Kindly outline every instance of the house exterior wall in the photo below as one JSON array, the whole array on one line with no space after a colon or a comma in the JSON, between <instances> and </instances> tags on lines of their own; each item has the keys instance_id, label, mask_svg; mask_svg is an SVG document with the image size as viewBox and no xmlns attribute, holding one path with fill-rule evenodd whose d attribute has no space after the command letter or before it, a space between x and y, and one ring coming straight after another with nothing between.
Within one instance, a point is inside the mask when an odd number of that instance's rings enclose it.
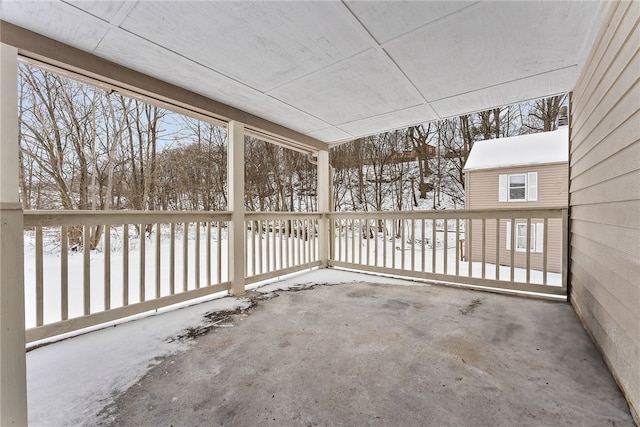
<instances>
[{"instance_id":1,"label":"house exterior wall","mask_svg":"<svg viewBox=\"0 0 640 427\"><path fill-rule=\"evenodd\" d=\"M570 256L570 301L604 357L629 402L637 422L640 409L640 120L639 56L640 36L637 24L640 19L640 2L612 2L608 7L604 21L573 92L571 101L570 164L570 207L571 229Z\"/></svg>"},{"instance_id":2,"label":"house exterior wall","mask_svg":"<svg viewBox=\"0 0 640 427\"><path fill-rule=\"evenodd\" d=\"M566 207L568 199L568 166L565 162L556 164L539 165L494 169L473 170L465 172L466 191L465 208L470 209L504 209L525 208ZM499 202L499 174L516 174L529 172L538 172L538 178L537 201L521 201ZM560 219L549 219L547 227L548 242L547 263L548 272L562 273L562 224ZM472 224L471 243L470 249L468 237L466 244L466 252L473 262L482 262L482 222L477 220ZM489 263L496 263L496 221L486 222L485 261ZM499 264L508 265L510 261L511 249L507 250L507 221L501 220L499 227ZM537 270L543 270L543 253L531 252L530 256L531 268ZM515 268L526 268L526 252L515 251L514 260ZM531 224L541 224L543 220L533 220ZM516 223L527 222L516 218Z\"/></svg>"}]
</instances>

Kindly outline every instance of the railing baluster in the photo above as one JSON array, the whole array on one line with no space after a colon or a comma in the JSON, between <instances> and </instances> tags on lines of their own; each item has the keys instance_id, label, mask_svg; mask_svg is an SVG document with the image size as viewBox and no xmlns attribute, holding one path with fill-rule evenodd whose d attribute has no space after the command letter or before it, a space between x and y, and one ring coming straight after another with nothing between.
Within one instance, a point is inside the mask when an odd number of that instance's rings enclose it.
<instances>
[{"instance_id":1,"label":"railing baluster","mask_svg":"<svg viewBox=\"0 0 640 427\"><path fill-rule=\"evenodd\" d=\"M293 219L291 222L291 266L297 265L298 243L298 230L297 220Z\"/></svg>"},{"instance_id":2,"label":"railing baluster","mask_svg":"<svg viewBox=\"0 0 640 427\"><path fill-rule=\"evenodd\" d=\"M183 292L186 292L188 289L188 269L189 271L188 264L188 243L189 223L184 221L183 226L183 271L182 284Z\"/></svg>"},{"instance_id":3,"label":"railing baluster","mask_svg":"<svg viewBox=\"0 0 640 427\"><path fill-rule=\"evenodd\" d=\"M308 263L309 262L310 250L310 238L309 234L310 228L308 219L303 219L304 229L304 236L305 240L303 241L304 245L304 263Z\"/></svg>"},{"instance_id":4,"label":"railing baluster","mask_svg":"<svg viewBox=\"0 0 640 427\"><path fill-rule=\"evenodd\" d=\"M374 233L374 245L375 261L374 265L377 267L379 264L379 221L378 219L374 219L373 223L374 225L373 229Z\"/></svg>"},{"instance_id":5,"label":"railing baluster","mask_svg":"<svg viewBox=\"0 0 640 427\"><path fill-rule=\"evenodd\" d=\"M276 270L275 255L276 254L275 249L275 239L272 233L276 232L275 231L275 224L271 220L267 220L267 268L269 272ZM270 255L273 254L273 257Z\"/></svg>"},{"instance_id":6,"label":"railing baluster","mask_svg":"<svg viewBox=\"0 0 640 427\"><path fill-rule=\"evenodd\" d=\"M216 241L217 248L217 254L216 252L217 260L216 266L217 280L217 284L222 283L222 221L217 221L217 243ZM209 280L207 285L211 285L211 281ZM227 225L227 231L228 229L228 222ZM208 240L210 241L210 237ZM245 264L246 267L246 261Z\"/></svg>"},{"instance_id":7,"label":"railing baluster","mask_svg":"<svg viewBox=\"0 0 640 427\"><path fill-rule=\"evenodd\" d=\"M411 260L410 258L411 266L411 271L415 271L415 221L412 217L411 222Z\"/></svg>"},{"instance_id":8,"label":"railing baluster","mask_svg":"<svg viewBox=\"0 0 640 427\"><path fill-rule=\"evenodd\" d=\"M473 219L468 219L468 230L465 231L466 238L468 243L467 242L468 253L466 257L468 268L468 277L473 277Z\"/></svg>"},{"instance_id":9,"label":"railing baluster","mask_svg":"<svg viewBox=\"0 0 640 427\"><path fill-rule=\"evenodd\" d=\"M455 238L456 242L455 244L456 248L455 267L455 276L459 276L460 259L462 255L462 248L460 244L460 219L456 217L455 224L456 229Z\"/></svg>"},{"instance_id":10,"label":"railing baluster","mask_svg":"<svg viewBox=\"0 0 640 427\"><path fill-rule=\"evenodd\" d=\"M547 260L548 248L548 218L545 217L543 224L543 261L542 284L547 286L547 271L548 265L547 267L548 258Z\"/></svg>"},{"instance_id":11,"label":"railing baluster","mask_svg":"<svg viewBox=\"0 0 640 427\"><path fill-rule=\"evenodd\" d=\"M200 230L201 222L195 222L195 246L194 250L195 254L194 253L195 263L194 267L195 281L195 288L198 289L200 288L200 259L201 255L200 246Z\"/></svg>"},{"instance_id":12,"label":"railing baluster","mask_svg":"<svg viewBox=\"0 0 640 427\"><path fill-rule=\"evenodd\" d=\"M528 216L526 224L527 229L526 232L526 283L528 284L530 283L531 261L531 243L532 239L531 232L531 218Z\"/></svg>"},{"instance_id":13,"label":"railing baluster","mask_svg":"<svg viewBox=\"0 0 640 427\"><path fill-rule=\"evenodd\" d=\"M426 242L426 220L423 218L421 221L421 255L421 264L422 264L421 268L422 272L426 272L426 251L427 247Z\"/></svg>"},{"instance_id":14,"label":"railing baluster","mask_svg":"<svg viewBox=\"0 0 640 427\"><path fill-rule=\"evenodd\" d=\"M383 263L382 261L383 267L387 267L387 260L388 232L388 228L387 221L385 218L383 221L382 219L383 228L382 233L383 231Z\"/></svg>"},{"instance_id":15,"label":"railing baluster","mask_svg":"<svg viewBox=\"0 0 640 427\"><path fill-rule=\"evenodd\" d=\"M496 280L500 280L500 227L501 229L500 218L496 219L496 276Z\"/></svg>"},{"instance_id":16,"label":"railing baluster","mask_svg":"<svg viewBox=\"0 0 640 427\"><path fill-rule=\"evenodd\" d=\"M358 264L362 264L363 239L362 224L362 220L363 219L359 218L357 219L358 223L358 229L357 227L358 233Z\"/></svg>"},{"instance_id":17,"label":"railing baluster","mask_svg":"<svg viewBox=\"0 0 640 427\"><path fill-rule=\"evenodd\" d=\"M43 269L43 232L42 227L39 226L35 228L35 261L36 281L35 285L36 301L36 325L39 326L43 325L44 321L44 302Z\"/></svg>"},{"instance_id":18,"label":"railing baluster","mask_svg":"<svg viewBox=\"0 0 640 427\"><path fill-rule=\"evenodd\" d=\"M482 220L482 242L481 240L482 248L482 260L481 277L484 279L486 276L486 220L484 217Z\"/></svg>"},{"instance_id":19,"label":"railing baluster","mask_svg":"<svg viewBox=\"0 0 640 427\"><path fill-rule=\"evenodd\" d=\"M510 255L510 281L514 283L515 273L515 264L516 240L516 236L515 232L516 228L515 218L511 218L510 226L511 230L510 241L511 239L510 246L511 250Z\"/></svg>"},{"instance_id":20,"label":"railing baluster","mask_svg":"<svg viewBox=\"0 0 640 427\"><path fill-rule=\"evenodd\" d=\"M278 225L277 235L278 245L278 265L280 269L284 269L283 258L284 249L283 246L283 228L284 222L282 221L275 221Z\"/></svg>"},{"instance_id":21,"label":"railing baluster","mask_svg":"<svg viewBox=\"0 0 640 427\"><path fill-rule=\"evenodd\" d=\"M355 264L355 247L356 237L355 232L356 228L355 223L356 219L352 219L351 222L351 235L352 237L351 246L352 251L351 252L351 262Z\"/></svg>"},{"instance_id":22,"label":"railing baluster","mask_svg":"<svg viewBox=\"0 0 640 427\"><path fill-rule=\"evenodd\" d=\"M316 219L311 219L310 221L312 225L312 256L311 260L315 262L316 261L318 260L318 243L319 225ZM330 251L331 247L326 248Z\"/></svg>"},{"instance_id":23,"label":"railing baluster","mask_svg":"<svg viewBox=\"0 0 640 427\"><path fill-rule=\"evenodd\" d=\"M155 299L160 298L161 292L161 224L156 222L155 257Z\"/></svg>"},{"instance_id":24,"label":"railing baluster","mask_svg":"<svg viewBox=\"0 0 640 427\"><path fill-rule=\"evenodd\" d=\"M448 274L448 249L449 251L448 242L448 219L444 219L444 227L443 236L444 234L443 243L444 248L443 259L443 274Z\"/></svg>"},{"instance_id":25,"label":"railing baluster","mask_svg":"<svg viewBox=\"0 0 640 427\"><path fill-rule=\"evenodd\" d=\"M405 246L406 242L406 223L405 219L400 219L401 229L401 246L400 244L401 252L401 264L400 269L404 270L406 267L406 250Z\"/></svg>"},{"instance_id":26,"label":"railing baluster","mask_svg":"<svg viewBox=\"0 0 640 427\"><path fill-rule=\"evenodd\" d=\"M68 304L69 300L68 295L68 226L62 226L60 231L61 251L61 320L68 320Z\"/></svg>"},{"instance_id":27,"label":"railing baluster","mask_svg":"<svg viewBox=\"0 0 640 427\"><path fill-rule=\"evenodd\" d=\"M104 310L110 310L111 306L111 244L110 225L105 225L103 233L104 243L103 251L104 255Z\"/></svg>"},{"instance_id":28,"label":"railing baluster","mask_svg":"<svg viewBox=\"0 0 640 427\"><path fill-rule=\"evenodd\" d=\"M436 218L432 219L432 265L431 272L434 273L436 272L436 262L437 248L436 219L434 219Z\"/></svg>"},{"instance_id":29,"label":"railing baluster","mask_svg":"<svg viewBox=\"0 0 640 427\"><path fill-rule=\"evenodd\" d=\"M348 219L340 219L340 238L342 241L341 245L343 248L341 250L341 258L339 258L345 262L348 262L348 242L347 238L348 230Z\"/></svg>"},{"instance_id":30,"label":"railing baluster","mask_svg":"<svg viewBox=\"0 0 640 427\"><path fill-rule=\"evenodd\" d=\"M146 299L146 291L145 287L146 277L146 230L145 224L140 224L139 227L139 246L140 250L139 265L139 301L143 303Z\"/></svg>"},{"instance_id":31,"label":"railing baluster","mask_svg":"<svg viewBox=\"0 0 640 427\"><path fill-rule=\"evenodd\" d=\"M397 228L397 223L395 219L393 219L392 222L392 247L391 268L395 269L396 252L396 248L395 246L396 242Z\"/></svg>"},{"instance_id":32,"label":"railing baluster","mask_svg":"<svg viewBox=\"0 0 640 427\"><path fill-rule=\"evenodd\" d=\"M330 220L333 225L333 232L331 235L335 242L334 247L336 248L333 259L338 261L342 261L342 248L341 237L342 239L341 230L341 219L335 218Z\"/></svg>"},{"instance_id":33,"label":"railing baluster","mask_svg":"<svg viewBox=\"0 0 640 427\"><path fill-rule=\"evenodd\" d=\"M129 235L128 224L123 224L123 290L123 306L128 306L129 302Z\"/></svg>"},{"instance_id":34,"label":"railing baluster","mask_svg":"<svg viewBox=\"0 0 640 427\"><path fill-rule=\"evenodd\" d=\"M169 262L170 272L169 276L170 291L170 295L175 295L175 233L175 227L176 223L172 222L170 225L170 258Z\"/></svg>"},{"instance_id":35,"label":"railing baluster","mask_svg":"<svg viewBox=\"0 0 640 427\"><path fill-rule=\"evenodd\" d=\"M309 219L310 235L311 233L310 242L310 255L309 262L311 262L315 261L316 257L315 253L316 253L315 249L316 237L316 226L315 219Z\"/></svg>"},{"instance_id":36,"label":"railing baluster","mask_svg":"<svg viewBox=\"0 0 640 427\"><path fill-rule=\"evenodd\" d=\"M569 225L568 208L563 208L561 216L561 242L562 248L561 263L562 279L561 277L562 288L566 290L568 286L568 272L569 250Z\"/></svg>"},{"instance_id":37,"label":"railing baluster","mask_svg":"<svg viewBox=\"0 0 640 427\"><path fill-rule=\"evenodd\" d=\"M205 286L212 286L212 260L211 245L212 235L211 231L212 221L206 221L206 239L205 252L206 264L205 268L206 272L206 281ZM218 226L219 229L219 223Z\"/></svg>"},{"instance_id":38,"label":"railing baluster","mask_svg":"<svg viewBox=\"0 0 640 427\"><path fill-rule=\"evenodd\" d=\"M298 236L298 261L297 265L299 265L303 264L304 260L304 240L303 229L304 223L303 225L303 220L298 220L297 222Z\"/></svg>"},{"instance_id":39,"label":"railing baluster","mask_svg":"<svg viewBox=\"0 0 640 427\"><path fill-rule=\"evenodd\" d=\"M364 238L366 242L365 245L365 265L370 265L370 254L369 256L370 248L370 238L369 219L364 219L365 224L363 229L360 232L364 234Z\"/></svg>"},{"instance_id":40,"label":"railing baluster","mask_svg":"<svg viewBox=\"0 0 640 427\"><path fill-rule=\"evenodd\" d=\"M252 236L248 233L253 233L253 230L249 230L250 226L252 227L252 221L244 221L244 243L245 241L244 249L244 259L245 257L244 273L245 277L249 277L249 265L250 265L248 256L252 251L253 244L249 242L252 242ZM228 259L229 268L231 268L231 259ZM252 257L251 263L253 263L255 258L256 257Z\"/></svg>"},{"instance_id":41,"label":"railing baluster","mask_svg":"<svg viewBox=\"0 0 640 427\"><path fill-rule=\"evenodd\" d=\"M314 233L312 229L312 222L311 218L306 220L307 226L307 233L308 251L308 255L307 262L311 262L312 260L312 245Z\"/></svg>"},{"instance_id":42,"label":"railing baluster","mask_svg":"<svg viewBox=\"0 0 640 427\"><path fill-rule=\"evenodd\" d=\"M86 225L83 228L83 304L83 309L84 315L89 315L91 311L90 304L91 306L91 295L90 272L90 252L91 248L90 235L91 230L90 226Z\"/></svg>"},{"instance_id":43,"label":"railing baluster","mask_svg":"<svg viewBox=\"0 0 640 427\"><path fill-rule=\"evenodd\" d=\"M291 233L292 235L291 224L292 226L291 220L285 220L285 232L286 240L285 251L286 267L284 268L288 268L292 265L291 258L291 254L292 250L291 245Z\"/></svg>"},{"instance_id":44,"label":"railing baluster","mask_svg":"<svg viewBox=\"0 0 640 427\"><path fill-rule=\"evenodd\" d=\"M256 275L256 261L257 263L256 256L256 241L255 243L256 237L256 221L252 221L251 224L251 250L252 264L251 262L252 268L251 275Z\"/></svg>"},{"instance_id":45,"label":"railing baluster","mask_svg":"<svg viewBox=\"0 0 640 427\"><path fill-rule=\"evenodd\" d=\"M260 266L259 270L260 274L265 273L265 261L264 257L265 247L265 240L262 235L266 235L264 224L266 222L261 220L259 222L259 244L258 248L259 252L259 266Z\"/></svg>"}]
</instances>

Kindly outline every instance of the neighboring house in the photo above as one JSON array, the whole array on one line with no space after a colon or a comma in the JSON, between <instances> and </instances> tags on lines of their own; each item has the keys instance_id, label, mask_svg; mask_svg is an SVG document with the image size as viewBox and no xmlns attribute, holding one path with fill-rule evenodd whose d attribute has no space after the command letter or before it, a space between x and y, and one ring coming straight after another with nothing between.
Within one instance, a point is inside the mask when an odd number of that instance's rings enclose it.
<instances>
[{"instance_id":1,"label":"neighboring house","mask_svg":"<svg viewBox=\"0 0 640 427\"><path fill-rule=\"evenodd\" d=\"M568 127L562 126L556 131L480 141L474 144L463 170L465 178L465 209L511 209L515 208L568 207ZM549 219L545 234L544 219L531 221L530 246L531 269L543 270L544 235L547 235L547 269L551 272L561 272L562 246L561 219ZM499 235L499 264L508 266L511 256L512 230L511 221L501 219ZM526 261L527 223L516 220L514 266L525 268ZM466 241L465 254L470 255L473 261L482 261L482 221L474 221L471 234L472 247ZM485 249L485 262L496 263L496 222L487 222L486 226Z\"/></svg>"}]
</instances>

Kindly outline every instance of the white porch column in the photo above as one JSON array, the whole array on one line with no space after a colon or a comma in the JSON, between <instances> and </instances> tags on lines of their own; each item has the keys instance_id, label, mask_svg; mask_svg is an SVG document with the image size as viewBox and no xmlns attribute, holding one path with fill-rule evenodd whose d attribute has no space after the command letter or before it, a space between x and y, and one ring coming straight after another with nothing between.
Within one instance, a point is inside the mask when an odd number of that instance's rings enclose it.
<instances>
[{"instance_id":1,"label":"white porch column","mask_svg":"<svg viewBox=\"0 0 640 427\"><path fill-rule=\"evenodd\" d=\"M244 202L244 124L232 120L228 125L228 149L227 173L228 179L228 210L232 212L231 223L228 230L229 258L229 279L232 285L231 294L236 295L244 293L245 289L245 267L244 248L245 244L244 227L244 215L245 211Z\"/></svg>"},{"instance_id":2,"label":"white porch column","mask_svg":"<svg viewBox=\"0 0 640 427\"><path fill-rule=\"evenodd\" d=\"M318 211L326 215L329 211L331 202L330 197L329 156L329 152L325 150L318 151L317 166L317 185ZM319 220L319 258L323 267L327 267L329 256L329 240L332 236L329 236L329 219L325 216Z\"/></svg>"},{"instance_id":3,"label":"white porch column","mask_svg":"<svg viewBox=\"0 0 640 427\"><path fill-rule=\"evenodd\" d=\"M24 247L23 236L23 214L18 194L19 183L18 152L17 81L17 48L0 43L0 369L1 373L0 390L0 426L18 426L27 425L26 360L25 341L25 322L23 268Z\"/></svg>"}]
</instances>

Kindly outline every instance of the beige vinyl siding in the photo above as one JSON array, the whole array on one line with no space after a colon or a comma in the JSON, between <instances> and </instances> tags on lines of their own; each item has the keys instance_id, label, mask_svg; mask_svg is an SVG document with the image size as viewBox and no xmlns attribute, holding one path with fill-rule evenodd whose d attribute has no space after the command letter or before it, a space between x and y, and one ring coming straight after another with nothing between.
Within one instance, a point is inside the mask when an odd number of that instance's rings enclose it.
<instances>
[{"instance_id":1,"label":"beige vinyl siding","mask_svg":"<svg viewBox=\"0 0 640 427\"><path fill-rule=\"evenodd\" d=\"M625 395L637 420L640 407L640 113L640 59L640 33L637 26L640 16L640 2L612 2L596 40L572 95L571 110L570 167L571 245L570 281L571 285L570 301L599 348Z\"/></svg>"},{"instance_id":2,"label":"beige vinyl siding","mask_svg":"<svg viewBox=\"0 0 640 427\"><path fill-rule=\"evenodd\" d=\"M566 207L568 200L568 166L567 163L528 166L494 169L467 171L466 205L467 209L520 208ZM529 172L538 172L538 201L521 201L499 202L499 174L516 174Z\"/></svg>"},{"instance_id":3,"label":"beige vinyl siding","mask_svg":"<svg viewBox=\"0 0 640 427\"><path fill-rule=\"evenodd\" d=\"M466 193L465 208L470 209L485 209L561 207L566 207L568 199L568 163L556 163L558 164L538 165L506 168L466 171ZM499 174L516 174L529 172L538 172L538 194L537 201L520 201L502 202L498 201L499 193ZM551 272L560 273L562 266L562 233L560 220L549 220L547 233L548 239L547 270ZM496 263L496 221L486 222L485 251L485 263ZM471 260L477 262L482 261L482 221L473 221ZM501 221L500 228L500 242L499 264L509 266L511 250L506 250L506 221ZM543 254L531 252L531 268L537 270L543 270ZM515 267L522 268L526 267L526 252L515 251L514 261ZM533 220L532 223L541 223L543 220ZM516 219L516 223L527 222Z\"/></svg>"}]
</instances>

